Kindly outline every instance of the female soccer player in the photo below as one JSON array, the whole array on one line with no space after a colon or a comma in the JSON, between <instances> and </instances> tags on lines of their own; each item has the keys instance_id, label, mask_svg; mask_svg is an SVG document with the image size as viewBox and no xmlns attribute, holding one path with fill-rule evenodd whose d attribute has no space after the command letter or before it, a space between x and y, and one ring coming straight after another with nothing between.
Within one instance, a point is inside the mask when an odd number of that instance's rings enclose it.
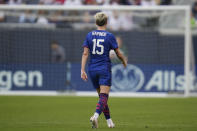
<instances>
[{"instance_id":1,"label":"female soccer player","mask_svg":"<svg viewBox=\"0 0 197 131\"><path fill-rule=\"evenodd\" d=\"M111 49L113 49L118 57L122 62L125 68L127 66L127 62L124 56L123 56L118 48L118 45L114 36L114 35L106 31L107 21L108 19L106 14L102 12L100 12L95 15L95 19L97 27L97 28L98 29L88 33L86 39L83 44L84 50L82 57L81 68L81 78L86 82L88 78L87 75L85 71L85 67L88 57L89 53L90 55L90 60L88 68L89 74L94 87L95 87L99 95L99 100L96 107L96 111L92 117L91 116L90 120L92 124L92 128L98 128L98 119L99 115L103 112L107 121L107 124L109 128L114 128L115 126L113 122L110 117L109 107L108 106L107 102L111 84L111 62L109 57L109 53Z\"/></svg>"}]
</instances>

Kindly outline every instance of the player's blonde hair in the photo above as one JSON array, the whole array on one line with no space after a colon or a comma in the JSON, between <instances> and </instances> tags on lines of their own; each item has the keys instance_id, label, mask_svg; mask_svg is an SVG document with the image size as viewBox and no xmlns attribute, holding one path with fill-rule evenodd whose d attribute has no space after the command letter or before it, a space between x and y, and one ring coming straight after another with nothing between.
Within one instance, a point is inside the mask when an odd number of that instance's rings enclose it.
<instances>
[{"instance_id":1,"label":"player's blonde hair","mask_svg":"<svg viewBox=\"0 0 197 131\"><path fill-rule=\"evenodd\" d=\"M96 13L94 17L95 17L96 25L101 26L103 26L107 24L108 17L107 16L104 12L99 12L97 13Z\"/></svg>"}]
</instances>

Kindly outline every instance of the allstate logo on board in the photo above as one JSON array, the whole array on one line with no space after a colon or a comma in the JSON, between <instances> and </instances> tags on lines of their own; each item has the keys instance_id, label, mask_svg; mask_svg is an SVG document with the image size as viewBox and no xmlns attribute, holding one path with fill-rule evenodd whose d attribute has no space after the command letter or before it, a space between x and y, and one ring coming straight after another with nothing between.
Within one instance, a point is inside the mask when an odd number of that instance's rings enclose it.
<instances>
[{"instance_id":1,"label":"allstate logo on board","mask_svg":"<svg viewBox=\"0 0 197 131\"><path fill-rule=\"evenodd\" d=\"M142 88L142 87L144 83L144 78L145 80L144 74L141 69L134 65L128 64L127 68L124 68L123 65L119 64L112 67L112 91L137 91Z\"/></svg>"}]
</instances>

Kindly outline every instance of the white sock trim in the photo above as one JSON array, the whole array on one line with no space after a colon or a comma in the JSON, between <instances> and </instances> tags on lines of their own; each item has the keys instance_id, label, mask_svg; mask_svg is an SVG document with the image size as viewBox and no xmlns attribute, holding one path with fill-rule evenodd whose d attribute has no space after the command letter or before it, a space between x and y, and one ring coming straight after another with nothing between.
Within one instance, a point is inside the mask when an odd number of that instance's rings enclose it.
<instances>
[{"instance_id":1,"label":"white sock trim","mask_svg":"<svg viewBox=\"0 0 197 131\"><path fill-rule=\"evenodd\" d=\"M112 119L110 118L105 120L107 120L107 121Z\"/></svg>"},{"instance_id":2,"label":"white sock trim","mask_svg":"<svg viewBox=\"0 0 197 131\"><path fill-rule=\"evenodd\" d=\"M95 111L94 116L96 119L99 117L99 114L96 112Z\"/></svg>"},{"instance_id":3,"label":"white sock trim","mask_svg":"<svg viewBox=\"0 0 197 131\"><path fill-rule=\"evenodd\" d=\"M112 121L111 118L106 120L108 123Z\"/></svg>"}]
</instances>

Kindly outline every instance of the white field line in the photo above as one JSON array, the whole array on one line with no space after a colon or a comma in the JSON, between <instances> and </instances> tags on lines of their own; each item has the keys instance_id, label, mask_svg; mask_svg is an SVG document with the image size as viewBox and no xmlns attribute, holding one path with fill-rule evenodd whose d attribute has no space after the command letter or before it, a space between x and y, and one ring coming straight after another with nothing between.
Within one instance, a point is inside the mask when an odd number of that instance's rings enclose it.
<instances>
[{"instance_id":1,"label":"white field line","mask_svg":"<svg viewBox=\"0 0 197 131\"><path fill-rule=\"evenodd\" d=\"M87 97L85 96L92 97L96 97L97 95L97 93L93 91L85 91L69 92L65 92L49 91L0 91L0 95L3 96L80 96ZM183 95L174 94L160 93L152 93L154 92L148 93L143 93L123 92L111 92L110 95L110 97L154 97L158 98L173 97L183 97Z\"/></svg>"}]
</instances>

